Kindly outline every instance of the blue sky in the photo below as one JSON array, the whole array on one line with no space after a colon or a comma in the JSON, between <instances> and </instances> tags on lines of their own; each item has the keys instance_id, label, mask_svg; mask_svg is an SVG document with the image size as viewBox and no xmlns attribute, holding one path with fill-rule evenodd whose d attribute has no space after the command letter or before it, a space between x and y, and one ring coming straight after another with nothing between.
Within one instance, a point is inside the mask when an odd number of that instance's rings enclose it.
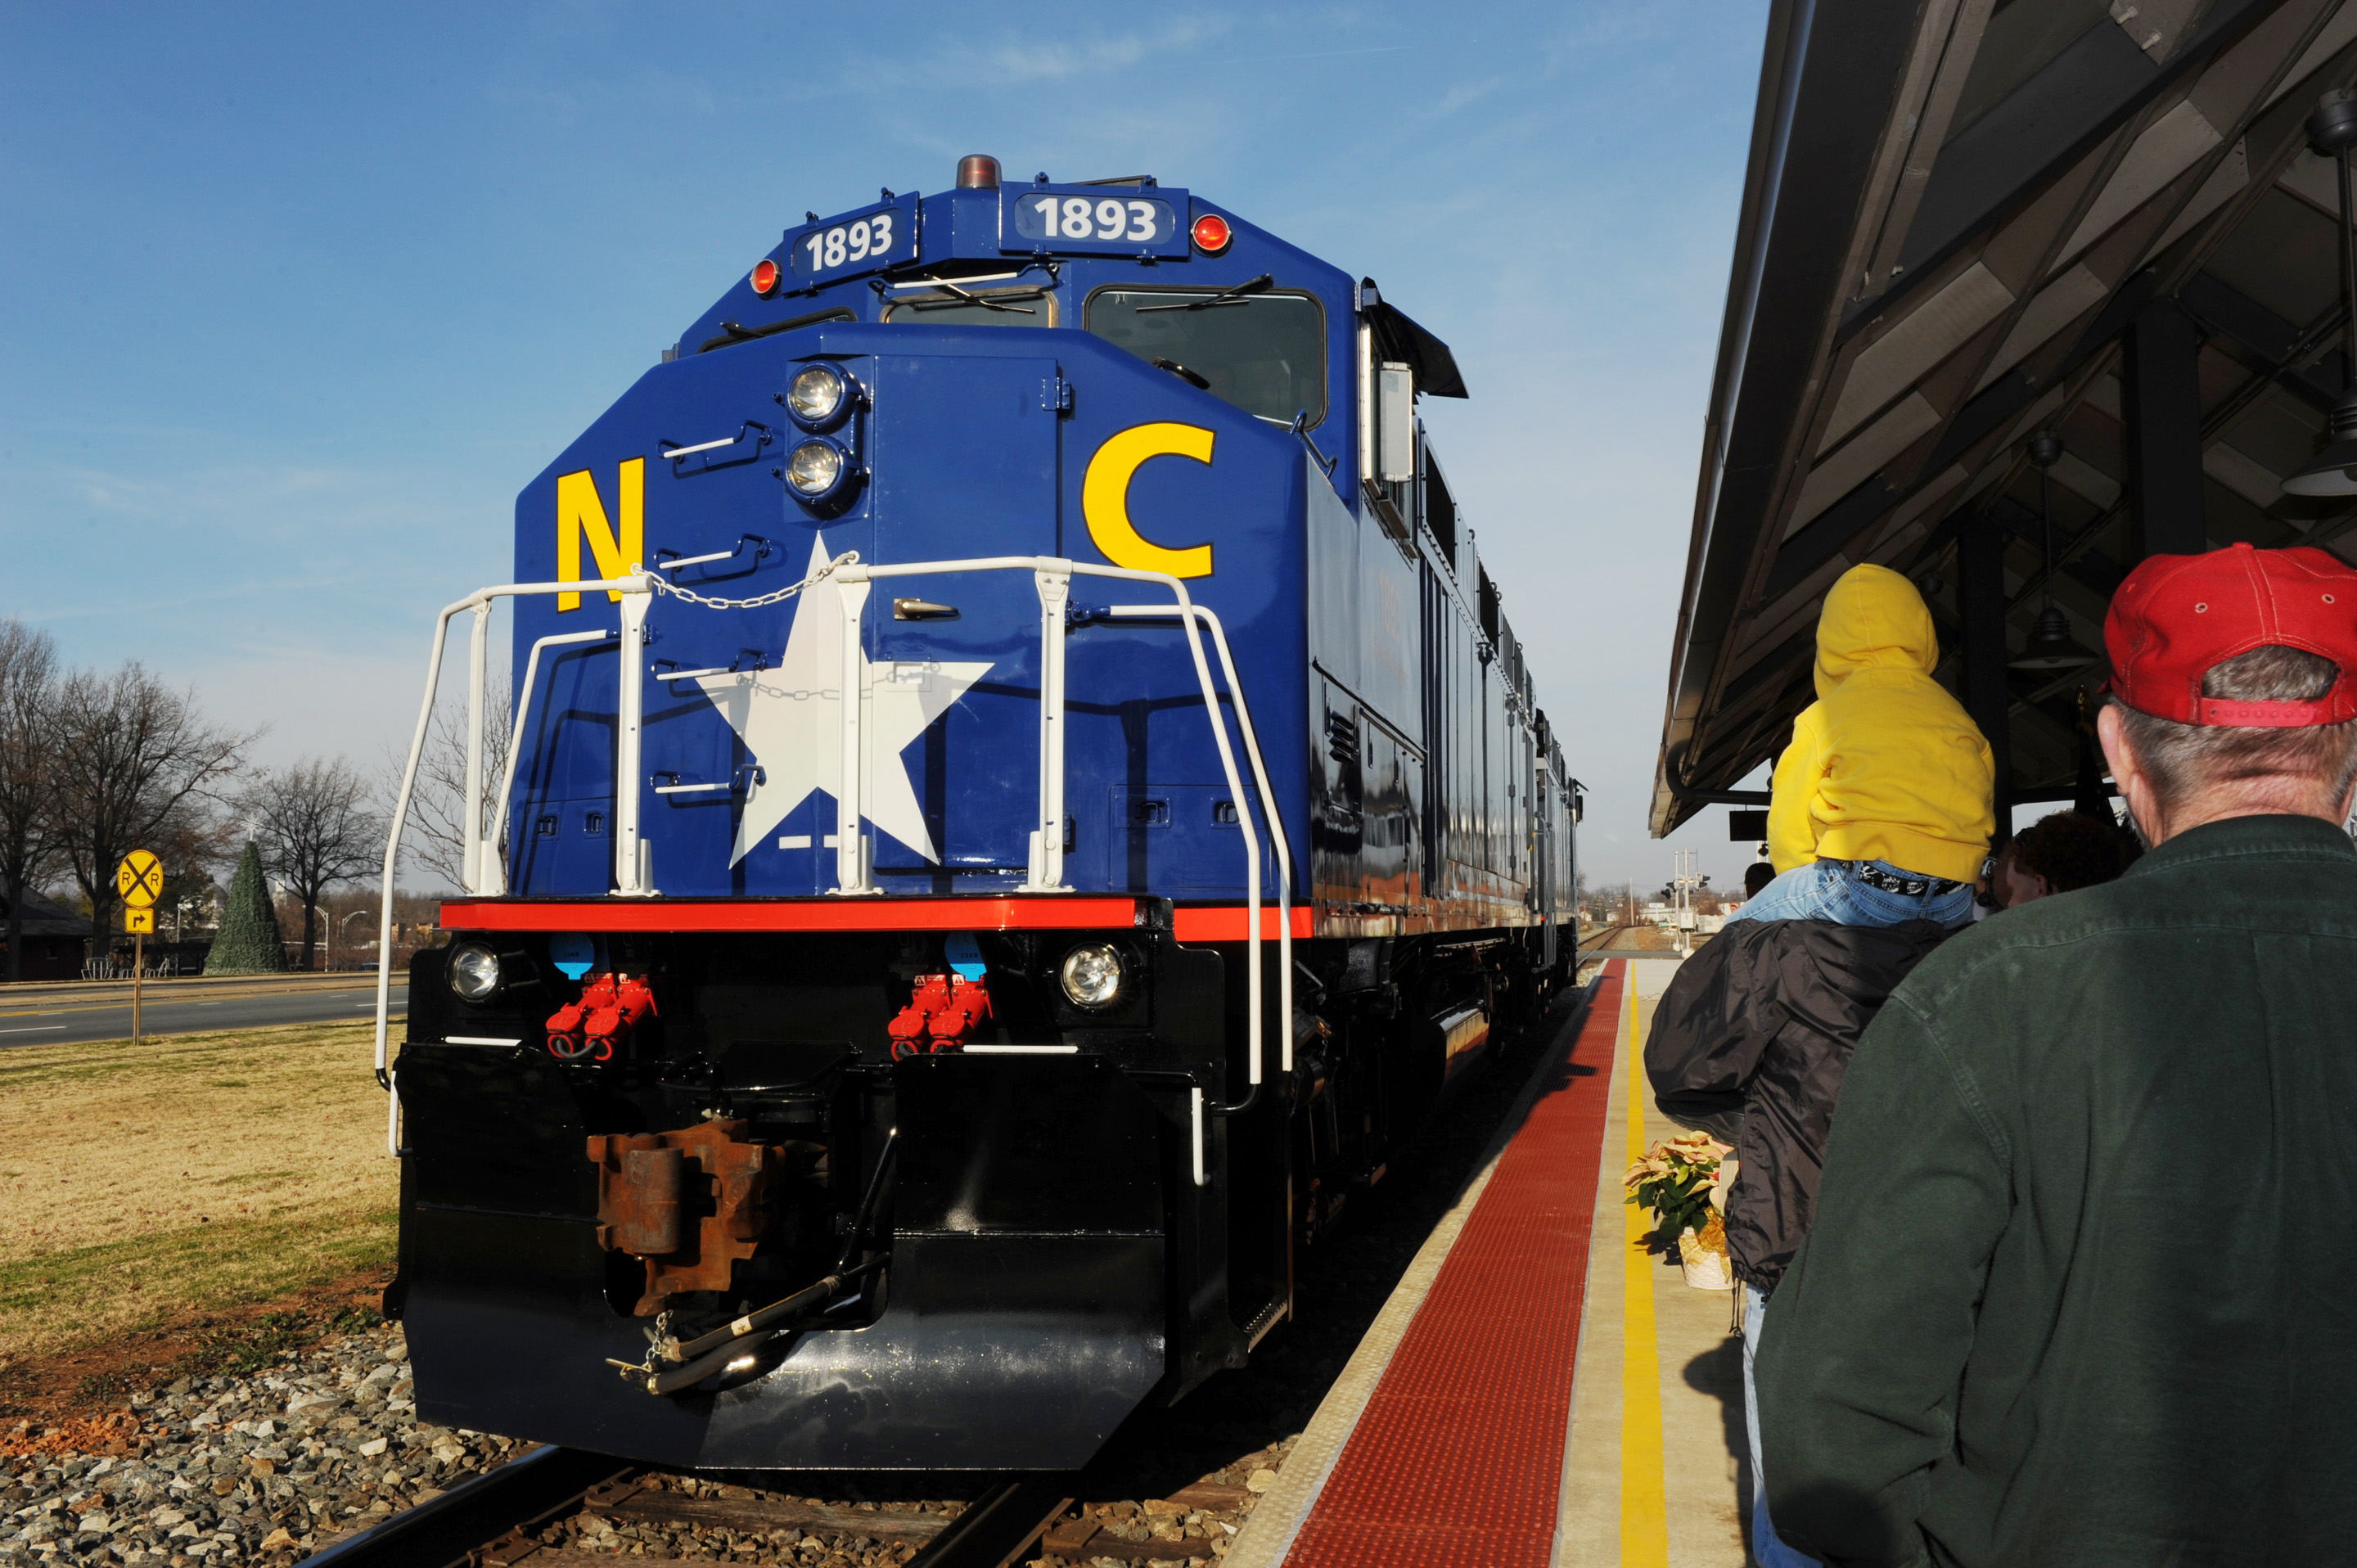
<instances>
[{"instance_id":1,"label":"blue sky","mask_svg":"<svg viewBox=\"0 0 2357 1568\"><path fill-rule=\"evenodd\" d=\"M952 6L527 5L373 7L0 5L0 610L46 626L77 663L137 659L195 688L212 716L271 728L262 760L341 751L371 765L412 724L433 611L506 568L513 494L806 209L836 212L892 188L943 189L963 152L1071 179L1148 171L1200 191L1358 273L1452 345L1474 397L1426 414L1592 807L1581 847L1592 876L1661 881L1671 857L1642 828L1766 13L1760 0L1641 4L1299 6L1280 11L1100 5L1018 16ZM1749 858L1716 811L1680 836L1723 883Z\"/></svg>"}]
</instances>

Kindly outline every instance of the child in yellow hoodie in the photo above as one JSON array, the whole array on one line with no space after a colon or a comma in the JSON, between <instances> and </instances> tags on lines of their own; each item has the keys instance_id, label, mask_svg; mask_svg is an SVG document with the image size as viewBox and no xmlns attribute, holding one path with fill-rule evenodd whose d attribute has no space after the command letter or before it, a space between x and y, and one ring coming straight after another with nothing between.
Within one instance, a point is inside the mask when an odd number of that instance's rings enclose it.
<instances>
[{"instance_id":1,"label":"child in yellow hoodie","mask_svg":"<svg viewBox=\"0 0 2357 1568\"><path fill-rule=\"evenodd\" d=\"M1931 614L1910 580L1885 567L1863 564L1844 574L1828 591L1817 629L1816 701L1801 714L1772 777L1768 846L1778 877L1732 918L1760 919L1817 918L1852 925L1890 925L1919 918L1957 927L1972 918L1973 884L1986 854L1994 824L1992 751L1973 721L1932 675L1939 657Z\"/></svg>"}]
</instances>

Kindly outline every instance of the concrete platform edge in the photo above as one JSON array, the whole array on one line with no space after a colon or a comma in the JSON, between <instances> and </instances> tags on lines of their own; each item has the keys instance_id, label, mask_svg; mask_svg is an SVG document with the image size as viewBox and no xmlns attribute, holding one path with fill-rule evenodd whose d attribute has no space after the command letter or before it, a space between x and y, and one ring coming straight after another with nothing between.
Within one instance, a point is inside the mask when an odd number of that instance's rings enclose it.
<instances>
[{"instance_id":1,"label":"concrete platform edge","mask_svg":"<svg viewBox=\"0 0 2357 1568\"><path fill-rule=\"evenodd\" d=\"M1549 1070L1574 1048L1601 986L1601 972L1585 987L1549 1048L1543 1053L1455 1203L1426 1238L1342 1371L1318 1407L1277 1480L1253 1512L1222 1560L1225 1568L1281 1568L1367 1405L1512 1138L1522 1128Z\"/></svg>"}]
</instances>

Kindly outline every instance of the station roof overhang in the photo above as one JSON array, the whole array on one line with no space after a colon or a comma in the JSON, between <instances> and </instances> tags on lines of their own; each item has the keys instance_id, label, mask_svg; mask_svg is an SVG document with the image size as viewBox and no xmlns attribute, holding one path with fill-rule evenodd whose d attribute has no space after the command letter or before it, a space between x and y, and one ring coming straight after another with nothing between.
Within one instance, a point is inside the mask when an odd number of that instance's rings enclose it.
<instances>
[{"instance_id":1,"label":"station roof overhang","mask_svg":"<svg viewBox=\"0 0 2357 1568\"><path fill-rule=\"evenodd\" d=\"M1943 682L1957 685L1961 612L1954 550L1964 530L1996 530L2002 542L2006 644L2019 647L2050 596L2084 649L2100 650L2102 615L2133 555L2130 430L2123 410L2122 330L2158 299L2180 306L2198 343L2201 519L2210 543L2319 544L2357 559L2357 506L2284 494L2281 482L2314 456L2346 381L2335 165L2308 148L2306 118L2322 92L2357 81L2357 0L1774 0L1770 18L1673 654L1650 827L1665 834L1774 757L1813 693L1813 630L1825 589L1850 565L1871 561L1908 574L1924 589L1941 635ZM2078 694L2106 673L2101 663L2061 672L2007 672L2008 799L2068 798L2081 747ZM2056 570L2043 564L2040 478L2024 448L2038 431L2055 432L2065 450L2050 472Z\"/></svg>"}]
</instances>

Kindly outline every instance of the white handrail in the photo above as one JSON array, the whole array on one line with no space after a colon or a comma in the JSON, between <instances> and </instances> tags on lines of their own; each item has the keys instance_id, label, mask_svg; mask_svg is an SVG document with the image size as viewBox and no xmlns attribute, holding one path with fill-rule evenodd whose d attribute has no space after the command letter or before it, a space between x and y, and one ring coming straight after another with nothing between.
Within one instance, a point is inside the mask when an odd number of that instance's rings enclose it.
<instances>
[{"instance_id":1,"label":"white handrail","mask_svg":"<svg viewBox=\"0 0 2357 1568\"><path fill-rule=\"evenodd\" d=\"M535 685L537 669L543 651L550 647L597 642L616 634L602 628L590 630L542 637L532 645L511 732L490 841L491 854L486 860L484 884L494 896L505 892L505 876L497 848L505 843L511 798ZM488 873L500 869L497 886Z\"/></svg>"},{"instance_id":2,"label":"white handrail","mask_svg":"<svg viewBox=\"0 0 2357 1568\"><path fill-rule=\"evenodd\" d=\"M994 570L1028 570L1039 574L1077 575L1163 585L1173 593L1229 789L1241 803L1244 794L1206 660L1195 606L1181 579L1170 574L1095 564L1052 557L1014 556L858 566L862 581L885 577L942 575ZM1247 850L1247 929L1254 959L1248 968L1248 1083L1255 1087L1263 1081L1262 1038L1263 964L1259 961L1261 871L1259 842L1251 813L1239 808L1238 824ZM1275 798L1260 777L1265 817L1274 831L1281 831ZM1061 687L1050 692L1043 671L1042 704L1061 703ZM857 777L856 761L845 752L845 788L854 787ZM1233 694L1248 734L1248 711L1240 688ZM1280 945L1289 957L1289 914ZM1290 963L1280 983L1286 994L1290 996ZM1055 829L1059 865L1060 861L1060 812ZM1284 1026L1289 1047L1291 1026L1289 1011ZM1043 754L1043 770L1052 758ZM1046 863L1044 843L1039 862Z\"/></svg>"},{"instance_id":3,"label":"white handrail","mask_svg":"<svg viewBox=\"0 0 2357 1568\"><path fill-rule=\"evenodd\" d=\"M615 817L615 878L617 892L625 897L652 896L649 850L640 837L642 802L641 783L645 625L653 596L651 590L625 596L621 604L619 688L617 725Z\"/></svg>"},{"instance_id":4,"label":"white handrail","mask_svg":"<svg viewBox=\"0 0 2357 1568\"><path fill-rule=\"evenodd\" d=\"M1162 585L1174 595L1174 606L1116 606L1111 613L1125 618L1174 616L1181 622L1229 790L1240 803L1245 795L1202 644L1201 629L1210 629L1237 718L1279 874L1277 899L1284 1069L1292 1068L1289 847L1225 632L1215 612L1193 603L1181 579L1168 574L1031 555L876 565L847 563L834 572L842 586L844 750L838 800L838 893L873 893L872 870L859 830L863 792L858 673L862 621L871 579L1000 570L1032 571L1042 606L1040 820L1025 892L1062 891L1062 853L1065 610L1072 575ZM639 831L640 710L644 671L631 650L641 642L656 580L641 567L624 577L584 582L511 584L480 589L439 613L430 650L426 687L389 830L382 880L374 1052L378 1077L389 1091L387 1148L399 1155L399 1098L387 1056L393 885L400 844L438 683L450 618L463 609L478 612L469 706L470 745L479 756L480 645L490 603L500 596L605 591L622 595L622 651L616 778L616 885L624 897L653 893ZM1262 859L1254 812L1240 808L1237 823L1246 854L1248 1037L1247 1082L1263 1082ZM602 640L601 630L543 638L533 646L495 821L503 838L538 656L546 645ZM473 855L484 851L474 790L479 760L469 772Z\"/></svg>"},{"instance_id":5,"label":"white handrail","mask_svg":"<svg viewBox=\"0 0 2357 1568\"><path fill-rule=\"evenodd\" d=\"M1211 629L1228 688L1235 703L1238 723L1261 799L1270 811L1269 827L1278 870L1281 1049L1282 1069L1288 1073L1293 1069L1293 966L1290 952L1289 899L1291 871L1288 843L1281 823L1274 817L1274 797L1231 652L1219 616L1205 606L1191 606L1191 614ZM1117 618L1157 618L1168 617L1170 611L1156 605L1110 606L1107 613ZM1251 940L1261 940L1255 928Z\"/></svg>"},{"instance_id":6,"label":"white handrail","mask_svg":"<svg viewBox=\"0 0 2357 1568\"><path fill-rule=\"evenodd\" d=\"M387 1053L394 883L399 848L436 694L449 622L458 613L500 597L539 594L605 591L643 596L651 592L649 578L642 573L621 578L572 583L511 584L485 588L446 607L438 615L431 646L425 688L389 829L382 880L378 982L374 1022L374 1061L378 1079L388 1090L388 1153L399 1156L399 1099Z\"/></svg>"},{"instance_id":7,"label":"white handrail","mask_svg":"<svg viewBox=\"0 0 2357 1568\"><path fill-rule=\"evenodd\" d=\"M470 637L463 797L464 806L461 820L461 884L469 894L484 890L479 867L483 847L482 823L480 817L482 756L480 715L485 695L488 632L492 606L489 599L476 602Z\"/></svg>"},{"instance_id":8,"label":"white handrail","mask_svg":"<svg viewBox=\"0 0 2357 1568\"><path fill-rule=\"evenodd\" d=\"M1029 836L1028 873L1020 891L1049 893L1071 892L1063 878L1064 759L1066 672L1066 614L1071 588L1070 572L1042 569L1033 572L1040 609L1041 653L1040 668L1039 742L1040 766L1037 826Z\"/></svg>"},{"instance_id":9,"label":"white handrail","mask_svg":"<svg viewBox=\"0 0 2357 1568\"><path fill-rule=\"evenodd\" d=\"M841 607L839 682L841 704L841 755L837 795L837 895L860 896L880 893L872 884L871 865L861 832L864 785L862 778L862 711L866 699L859 680L863 659L861 638L863 612L871 589L865 570L856 563L835 571Z\"/></svg>"}]
</instances>

